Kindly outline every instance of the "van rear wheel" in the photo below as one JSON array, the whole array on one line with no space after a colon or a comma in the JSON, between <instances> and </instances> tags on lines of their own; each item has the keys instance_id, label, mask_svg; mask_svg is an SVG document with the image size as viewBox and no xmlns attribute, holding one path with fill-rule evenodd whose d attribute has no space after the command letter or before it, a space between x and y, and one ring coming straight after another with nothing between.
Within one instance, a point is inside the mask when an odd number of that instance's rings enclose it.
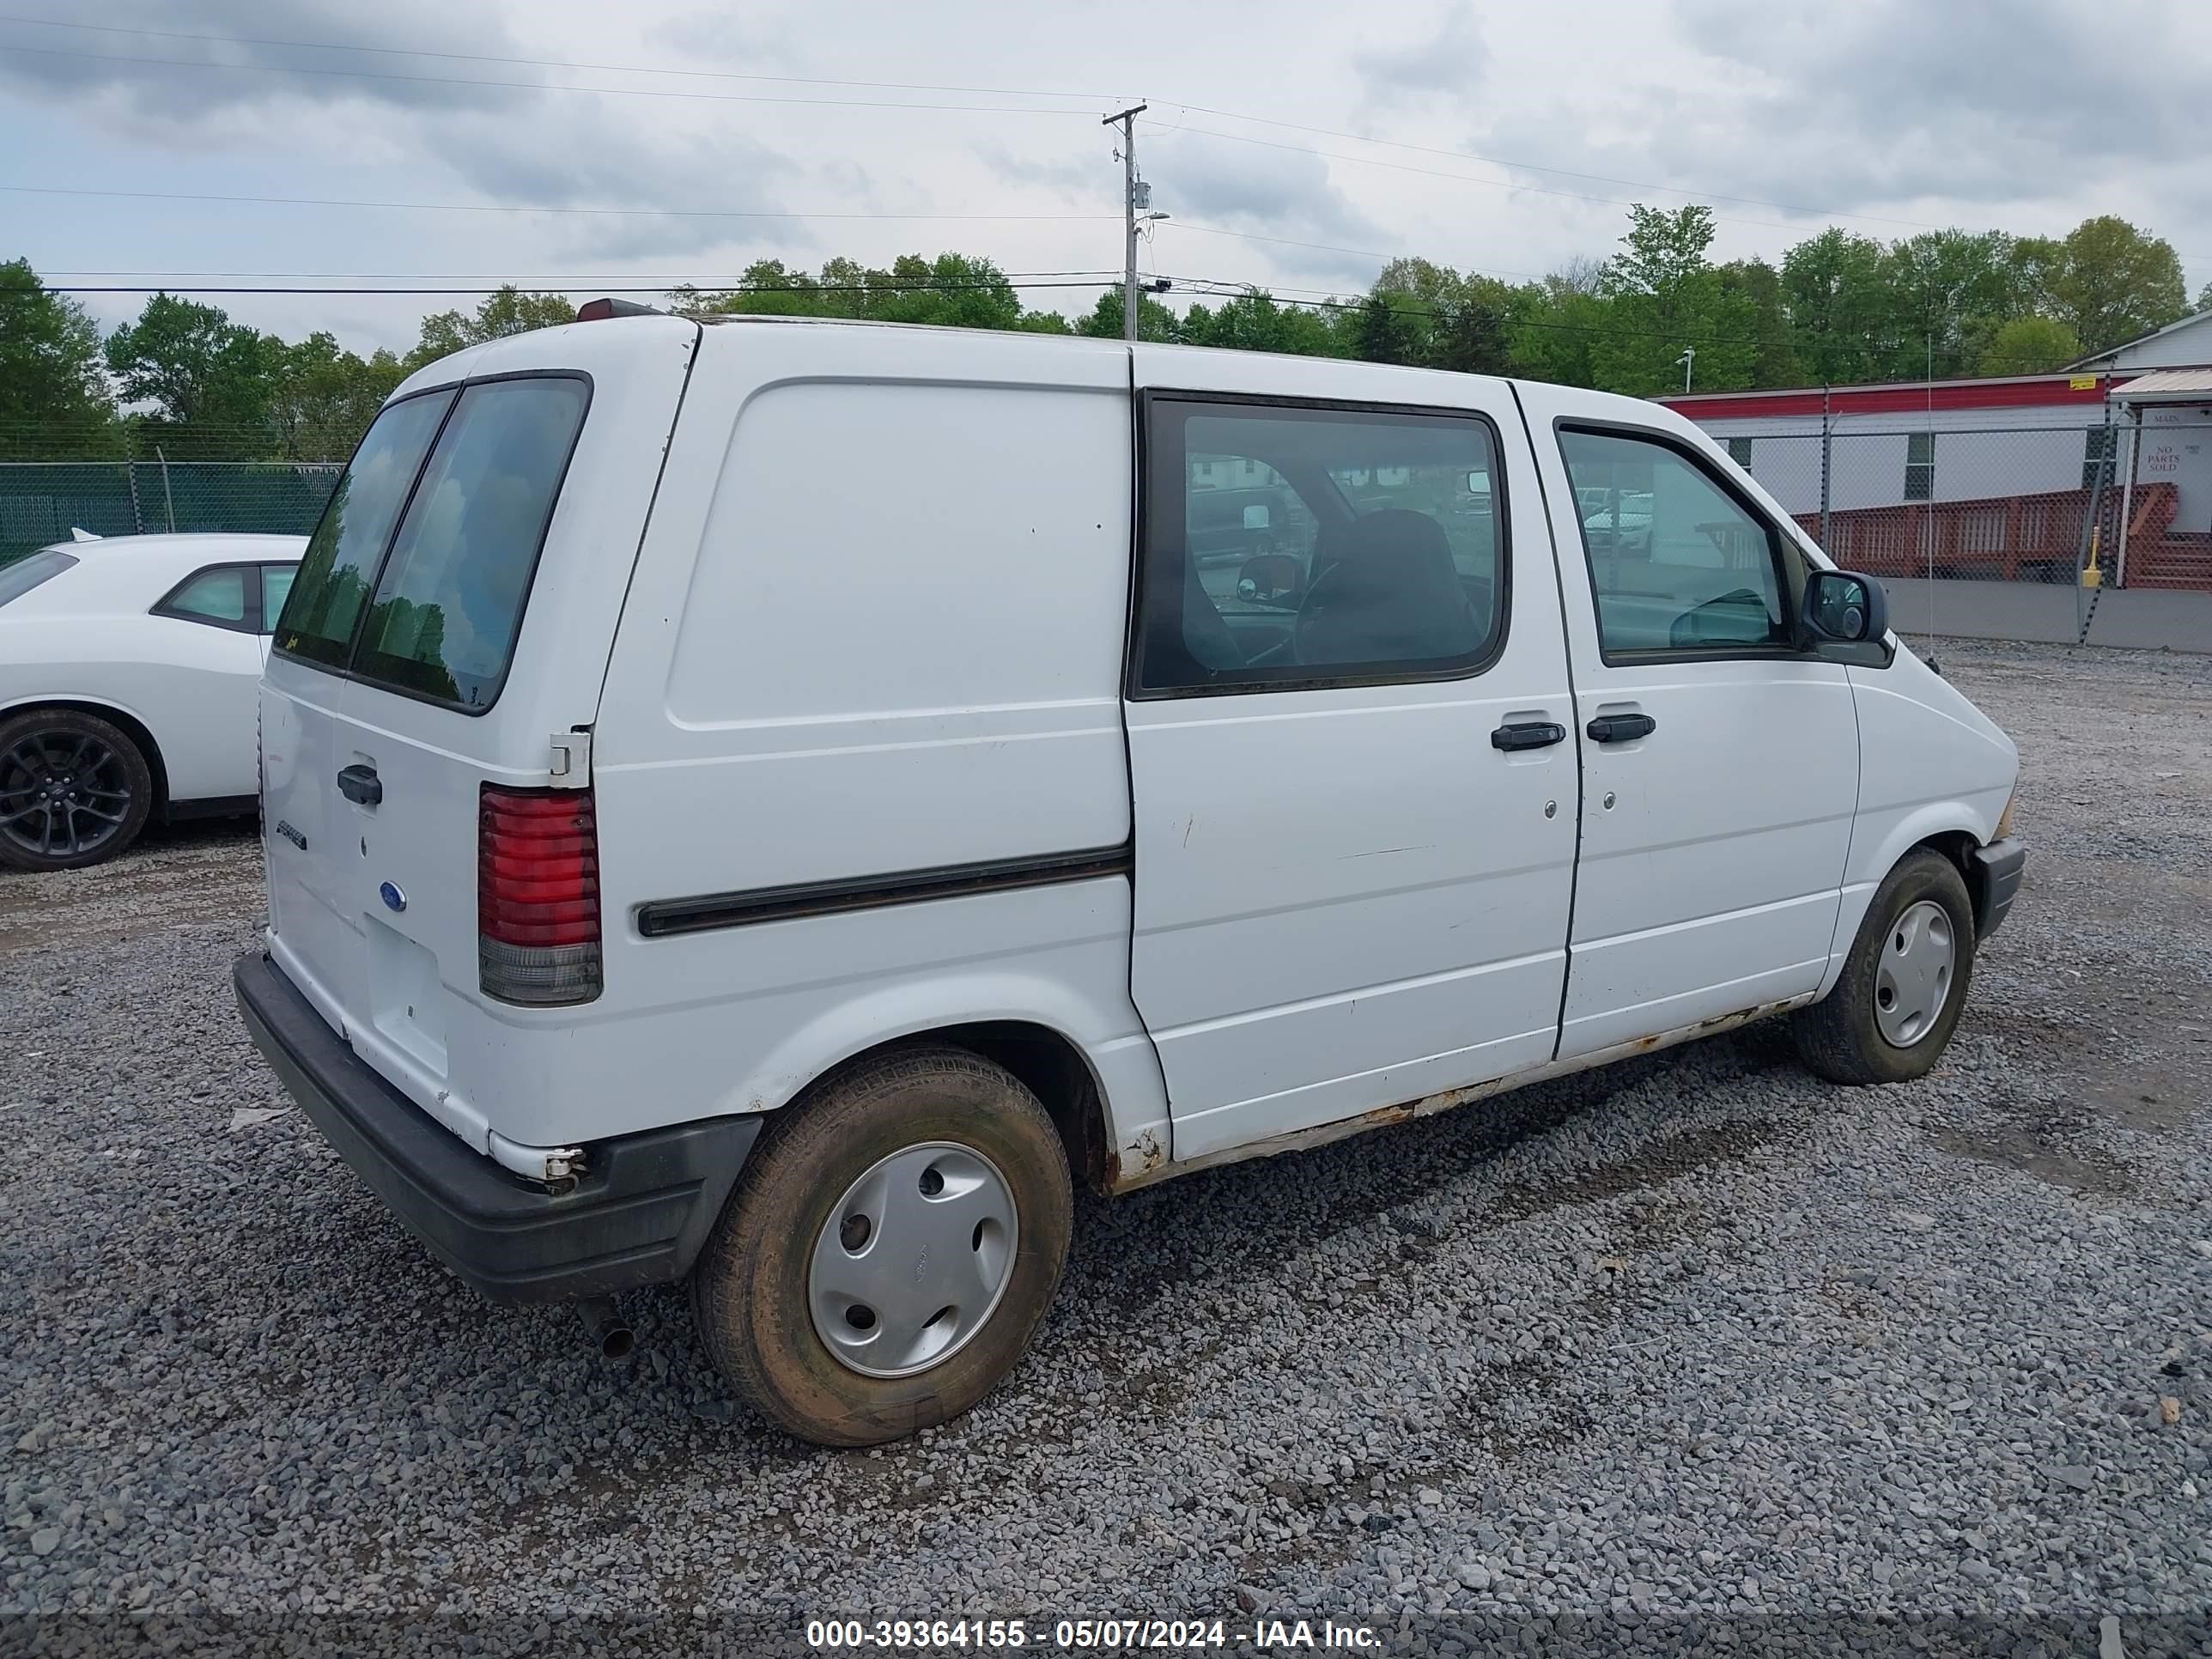
<instances>
[{"instance_id":1,"label":"van rear wheel","mask_svg":"<svg viewBox=\"0 0 2212 1659\"><path fill-rule=\"evenodd\" d=\"M1942 1056L1960 1018L1971 978L1977 940L1971 901L1959 870L1939 853L1922 848L1902 859L1876 891L1837 983L1825 1000L1791 1016L1792 1032L1800 1056L1811 1070L1831 1081L1853 1085L1906 1081L1925 1075Z\"/></svg>"},{"instance_id":2,"label":"van rear wheel","mask_svg":"<svg viewBox=\"0 0 2212 1659\"><path fill-rule=\"evenodd\" d=\"M841 1448L878 1444L947 1420L975 1405L1014 1368L1049 1306L1065 1264L1073 1222L1073 1188L1060 1137L1038 1099L1012 1074L963 1049L937 1047L896 1051L858 1064L776 1115L697 1263L691 1285L696 1322L714 1364L766 1417L800 1438Z\"/></svg>"}]
</instances>

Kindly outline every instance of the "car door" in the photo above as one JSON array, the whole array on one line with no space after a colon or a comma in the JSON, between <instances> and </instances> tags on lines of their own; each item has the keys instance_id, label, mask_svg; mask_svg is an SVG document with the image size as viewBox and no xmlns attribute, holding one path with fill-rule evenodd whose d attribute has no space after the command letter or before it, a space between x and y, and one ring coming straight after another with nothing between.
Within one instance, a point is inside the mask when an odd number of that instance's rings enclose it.
<instances>
[{"instance_id":1,"label":"car door","mask_svg":"<svg viewBox=\"0 0 2212 1659\"><path fill-rule=\"evenodd\" d=\"M1773 515L1690 428L1580 419L1574 393L1524 386L1555 520L1583 752L1582 839L1559 1056L1578 1057L1815 992L1829 960L1857 794L1859 744L1846 670L1801 647L1796 617L1803 583L1803 558Z\"/></svg>"},{"instance_id":2,"label":"car door","mask_svg":"<svg viewBox=\"0 0 2212 1659\"><path fill-rule=\"evenodd\" d=\"M1126 715L1134 808L1133 995L1162 1060L1179 1161L1336 1121L1549 1061L1564 975L1577 784L1557 587L1540 515L1521 546L1505 531L1508 501L1534 503L1536 482L1507 388L1471 380L1454 383L1452 407L1395 404L1409 377L1224 357L1220 367L1139 349L1145 465L1139 577ZM1212 561L1203 492L1218 483L1279 488L1287 499L1268 513L1267 549L1241 567ZM1252 392L1250 380L1272 375L1280 393Z\"/></svg>"},{"instance_id":3,"label":"car door","mask_svg":"<svg viewBox=\"0 0 2212 1659\"><path fill-rule=\"evenodd\" d=\"M249 797L255 789L254 732L258 684L264 649L258 636L261 623L261 571L256 563L234 562L204 566L179 581L153 608L153 616L172 632L164 656L175 670L160 714L171 723L164 751L170 798L174 802Z\"/></svg>"}]
</instances>

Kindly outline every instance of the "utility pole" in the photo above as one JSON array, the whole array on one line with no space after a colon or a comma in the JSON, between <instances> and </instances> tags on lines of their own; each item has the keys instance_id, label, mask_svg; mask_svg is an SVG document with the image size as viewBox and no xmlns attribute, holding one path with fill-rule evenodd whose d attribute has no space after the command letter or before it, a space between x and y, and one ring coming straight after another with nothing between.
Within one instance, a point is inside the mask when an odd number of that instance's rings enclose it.
<instances>
[{"instance_id":1,"label":"utility pole","mask_svg":"<svg viewBox=\"0 0 2212 1659\"><path fill-rule=\"evenodd\" d=\"M1683 366L1685 370L1684 386L1685 395L1691 392L1695 354L1694 345L1686 347L1683 353L1676 361Z\"/></svg>"},{"instance_id":2,"label":"utility pole","mask_svg":"<svg viewBox=\"0 0 2212 1659\"><path fill-rule=\"evenodd\" d=\"M1125 283L1123 295L1125 340L1133 343L1137 340L1139 303L1137 285L1139 220L1138 179L1133 143L1133 118L1149 106L1142 102L1117 114L1103 118L1102 125L1122 127L1122 158L1125 163Z\"/></svg>"}]
</instances>

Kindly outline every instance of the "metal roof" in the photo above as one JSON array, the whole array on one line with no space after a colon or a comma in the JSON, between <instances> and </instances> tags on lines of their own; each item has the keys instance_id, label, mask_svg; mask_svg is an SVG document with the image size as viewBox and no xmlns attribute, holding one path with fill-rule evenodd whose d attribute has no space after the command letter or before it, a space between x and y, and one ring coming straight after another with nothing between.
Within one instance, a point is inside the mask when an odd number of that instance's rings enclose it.
<instances>
[{"instance_id":1,"label":"metal roof","mask_svg":"<svg viewBox=\"0 0 2212 1659\"><path fill-rule=\"evenodd\" d=\"M2165 325L2088 356L2084 357L2068 366L2069 370L2082 370L2097 364L2107 363L2123 351L2212 319L2212 308L2194 312Z\"/></svg>"},{"instance_id":2,"label":"metal roof","mask_svg":"<svg viewBox=\"0 0 2212 1659\"><path fill-rule=\"evenodd\" d=\"M2132 404L2167 401L2212 401L2212 368L2179 368L2147 371L2117 386L2112 395L2116 400Z\"/></svg>"}]
</instances>

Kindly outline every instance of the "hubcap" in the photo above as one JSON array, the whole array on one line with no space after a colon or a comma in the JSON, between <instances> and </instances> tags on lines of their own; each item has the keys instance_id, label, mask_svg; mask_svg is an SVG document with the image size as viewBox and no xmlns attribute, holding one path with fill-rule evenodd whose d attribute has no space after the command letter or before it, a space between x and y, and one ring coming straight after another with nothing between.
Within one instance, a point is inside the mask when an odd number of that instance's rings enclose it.
<instances>
[{"instance_id":1,"label":"hubcap","mask_svg":"<svg viewBox=\"0 0 2212 1659\"><path fill-rule=\"evenodd\" d=\"M940 1363L965 1346L989 1319L1012 1277L1018 1242L1018 1220L1010 1188L994 1164L974 1149L950 1142L930 1142L902 1149L878 1161L849 1187L817 1234L809 1272L809 1305L816 1334L841 1364L863 1376L888 1378L912 1375Z\"/></svg>"},{"instance_id":2,"label":"hubcap","mask_svg":"<svg viewBox=\"0 0 2212 1659\"><path fill-rule=\"evenodd\" d=\"M1873 1012L1884 1040L1899 1048L1911 1047L1934 1029L1950 996L1954 977L1956 947L1949 915L1938 903L1924 900L1910 906L1893 925L1884 943L1875 976Z\"/></svg>"},{"instance_id":3,"label":"hubcap","mask_svg":"<svg viewBox=\"0 0 2212 1659\"><path fill-rule=\"evenodd\" d=\"M15 846L43 857L66 858L94 851L117 834L130 813L130 777L120 755L98 738L64 731L31 732L0 755L0 834Z\"/></svg>"}]
</instances>

